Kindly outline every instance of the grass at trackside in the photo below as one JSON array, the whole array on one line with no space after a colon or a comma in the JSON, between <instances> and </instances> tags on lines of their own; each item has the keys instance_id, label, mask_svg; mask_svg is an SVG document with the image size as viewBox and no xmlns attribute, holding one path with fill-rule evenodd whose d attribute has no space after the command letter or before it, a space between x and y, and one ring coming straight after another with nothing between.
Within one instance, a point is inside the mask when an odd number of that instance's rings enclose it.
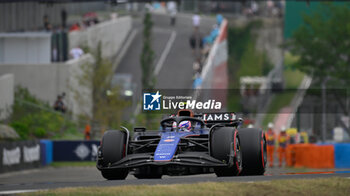
<instances>
[{"instance_id":1,"label":"grass at trackside","mask_svg":"<svg viewBox=\"0 0 350 196\"><path fill-rule=\"evenodd\" d=\"M305 75L305 74L301 72L298 70L286 69L288 70L285 70L283 74L284 74L285 82L285 89L297 89L302 81Z\"/></svg>"},{"instance_id":2,"label":"grass at trackside","mask_svg":"<svg viewBox=\"0 0 350 196\"><path fill-rule=\"evenodd\" d=\"M52 138L52 139L57 140L80 140L84 139L84 134L80 132L77 131L77 132L64 133L63 135L58 135Z\"/></svg>"},{"instance_id":3,"label":"grass at trackside","mask_svg":"<svg viewBox=\"0 0 350 196\"><path fill-rule=\"evenodd\" d=\"M78 161L76 162L52 162L50 165L50 166L55 167L94 167L96 166L96 162L94 161Z\"/></svg>"},{"instance_id":4,"label":"grass at trackside","mask_svg":"<svg viewBox=\"0 0 350 196\"><path fill-rule=\"evenodd\" d=\"M109 187L91 187L69 188L64 188L25 194L28 195L106 195L126 195L124 196L133 195L149 196L188 195L194 196L199 195L255 195L288 195L318 195L350 195L350 179L342 178L320 178L316 179L304 179L282 180L269 181L249 183L243 182L211 182L191 184L158 185L133 185Z\"/></svg>"}]
</instances>

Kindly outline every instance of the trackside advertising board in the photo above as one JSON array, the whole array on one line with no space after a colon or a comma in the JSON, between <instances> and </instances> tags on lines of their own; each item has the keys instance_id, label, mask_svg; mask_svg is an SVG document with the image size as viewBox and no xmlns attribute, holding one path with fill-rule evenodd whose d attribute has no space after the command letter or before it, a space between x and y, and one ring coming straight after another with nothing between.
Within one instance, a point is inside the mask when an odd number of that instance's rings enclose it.
<instances>
[{"instance_id":1,"label":"trackside advertising board","mask_svg":"<svg viewBox=\"0 0 350 196\"><path fill-rule=\"evenodd\" d=\"M28 169L38 167L41 165L40 160L40 145L39 141L35 140L31 140L33 141L22 141L4 142L0 142L0 173L10 171L15 171L23 169Z\"/></svg>"}]
</instances>

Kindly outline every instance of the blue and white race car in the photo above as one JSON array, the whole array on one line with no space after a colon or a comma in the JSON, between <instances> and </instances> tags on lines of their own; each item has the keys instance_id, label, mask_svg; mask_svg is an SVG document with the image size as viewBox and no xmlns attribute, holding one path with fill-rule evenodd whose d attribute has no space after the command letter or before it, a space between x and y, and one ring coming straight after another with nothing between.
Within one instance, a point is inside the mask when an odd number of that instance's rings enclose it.
<instances>
[{"instance_id":1,"label":"blue and white race car","mask_svg":"<svg viewBox=\"0 0 350 196\"><path fill-rule=\"evenodd\" d=\"M218 177L223 176L252 175L263 175L265 171L266 161L266 141L265 136L261 130L250 128L239 128L243 120L236 117L235 113L220 113L194 114L189 110L180 110L177 114L164 119L160 122L162 129L159 131L149 131L144 128L134 128L134 136L131 138L129 130L125 128L121 130L112 130L104 133L98 152L97 168L101 171L103 177L109 180L121 179L125 179L131 171L136 178L160 178L164 175L186 175L208 173L215 173Z\"/></svg>"}]
</instances>

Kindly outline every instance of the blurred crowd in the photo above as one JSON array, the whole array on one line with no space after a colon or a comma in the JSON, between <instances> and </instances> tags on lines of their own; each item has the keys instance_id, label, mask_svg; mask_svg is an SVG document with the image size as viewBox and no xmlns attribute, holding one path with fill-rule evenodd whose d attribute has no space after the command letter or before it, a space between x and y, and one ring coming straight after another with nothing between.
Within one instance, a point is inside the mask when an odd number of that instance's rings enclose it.
<instances>
[{"instance_id":1,"label":"blurred crowd","mask_svg":"<svg viewBox=\"0 0 350 196\"><path fill-rule=\"evenodd\" d=\"M189 43L192 50L192 54L194 59L193 66L193 88L196 88L201 85L202 80L201 79L201 74L203 66L204 65L209 54L211 48L220 32L220 26L224 18L220 13L216 17L216 24L213 25L212 29L209 34L205 35L202 34L200 30L200 26L201 18L199 14L195 13L192 18L193 29L193 33L191 35L189 39Z\"/></svg>"},{"instance_id":2,"label":"blurred crowd","mask_svg":"<svg viewBox=\"0 0 350 196\"><path fill-rule=\"evenodd\" d=\"M99 23L98 15L94 12L88 12L82 16L82 20L79 22L77 22L70 26L69 29L70 33L72 31L78 31L84 29L86 29Z\"/></svg>"},{"instance_id":3,"label":"blurred crowd","mask_svg":"<svg viewBox=\"0 0 350 196\"><path fill-rule=\"evenodd\" d=\"M67 20L68 18L68 14L66 10L62 9L60 13L61 19L61 24L54 26L51 24L50 19L46 13L43 17L43 29L48 32L52 32L51 43L51 62L62 62L66 61L70 59L76 59L83 55L84 53L81 47L76 47L69 50L68 42L69 44L68 36L68 32L84 30L99 23L100 22L97 13L91 12L86 13L82 16L81 21L76 22L70 25Z\"/></svg>"},{"instance_id":4,"label":"blurred crowd","mask_svg":"<svg viewBox=\"0 0 350 196\"><path fill-rule=\"evenodd\" d=\"M249 17L250 16L256 16L281 17L283 16L283 9L285 5L285 1L280 0L274 1L270 0L264 1L260 1L252 0L244 3L243 2L242 9L242 14Z\"/></svg>"},{"instance_id":5,"label":"blurred crowd","mask_svg":"<svg viewBox=\"0 0 350 196\"><path fill-rule=\"evenodd\" d=\"M248 17L255 16L279 17L283 16L285 3L285 0L266 0L262 1L256 0L248 0L244 1L215 1L211 2L210 8L211 9L206 11L215 12L225 12L230 13L235 12ZM237 7L239 8L237 11Z\"/></svg>"}]
</instances>

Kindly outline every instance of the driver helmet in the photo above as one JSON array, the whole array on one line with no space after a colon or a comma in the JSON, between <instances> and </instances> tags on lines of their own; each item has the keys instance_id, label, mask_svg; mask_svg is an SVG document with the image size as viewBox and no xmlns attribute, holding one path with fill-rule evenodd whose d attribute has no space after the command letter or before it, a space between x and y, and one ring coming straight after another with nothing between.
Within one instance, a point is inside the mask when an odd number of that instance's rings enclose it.
<instances>
[{"instance_id":1,"label":"driver helmet","mask_svg":"<svg viewBox=\"0 0 350 196\"><path fill-rule=\"evenodd\" d=\"M173 122L172 127L173 129L177 128L177 123L175 122Z\"/></svg>"},{"instance_id":2,"label":"driver helmet","mask_svg":"<svg viewBox=\"0 0 350 196\"><path fill-rule=\"evenodd\" d=\"M180 128L185 131L190 131L191 129L191 122L189 121L183 121L179 123L179 128Z\"/></svg>"}]
</instances>

